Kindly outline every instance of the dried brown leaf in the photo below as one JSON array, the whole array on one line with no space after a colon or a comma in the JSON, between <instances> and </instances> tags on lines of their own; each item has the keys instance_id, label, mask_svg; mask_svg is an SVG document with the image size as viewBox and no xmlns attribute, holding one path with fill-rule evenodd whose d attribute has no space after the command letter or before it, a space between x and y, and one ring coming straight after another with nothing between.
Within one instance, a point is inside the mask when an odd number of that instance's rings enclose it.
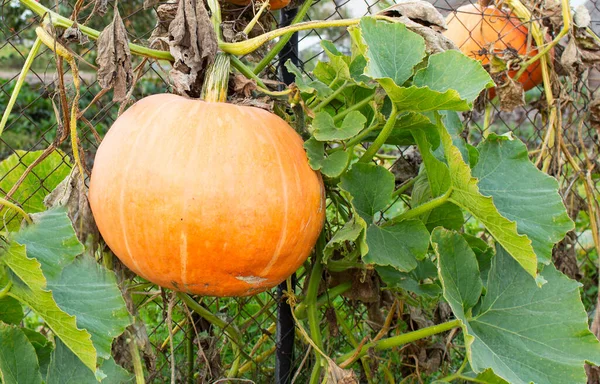
<instances>
[{"instance_id":1,"label":"dried brown leaf","mask_svg":"<svg viewBox=\"0 0 600 384\"><path fill-rule=\"evenodd\" d=\"M396 4L391 6L379 12L378 14L391 17L399 17L403 16L413 21L426 27L430 27L435 30L440 31L446 30L447 26L444 18L440 12L430 3L422 0L401 0Z\"/></svg>"},{"instance_id":2,"label":"dried brown leaf","mask_svg":"<svg viewBox=\"0 0 600 384\"><path fill-rule=\"evenodd\" d=\"M274 101L268 97L256 98L248 98L232 97L228 102L232 104L243 106L250 106L263 109L272 113L274 109Z\"/></svg>"},{"instance_id":3,"label":"dried brown leaf","mask_svg":"<svg viewBox=\"0 0 600 384\"><path fill-rule=\"evenodd\" d=\"M359 384L358 379L353 371L349 369L343 369L338 366L330 360L329 363L327 373L327 383L344 384Z\"/></svg>"},{"instance_id":4,"label":"dried brown leaf","mask_svg":"<svg viewBox=\"0 0 600 384\"><path fill-rule=\"evenodd\" d=\"M168 37L169 25L175 18L179 4L175 3L168 3L162 4L156 8L157 18L157 23L149 39L150 47L157 49L168 51L169 49Z\"/></svg>"},{"instance_id":5,"label":"dried brown leaf","mask_svg":"<svg viewBox=\"0 0 600 384\"><path fill-rule=\"evenodd\" d=\"M144 9L148 9L153 7L160 3L160 0L144 0L143 7Z\"/></svg>"},{"instance_id":6,"label":"dried brown leaf","mask_svg":"<svg viewBox=\"0 0 600 384\"><path fill-rule=\"evenodd\" d=\"M600 61L600 45L597 40L586 31L586 29L580 28L575 30L575 43L577 47L579 55L583 64L591 66L597 65Z\"/></svg>"},{"instance_id":7,"label":"dried brown leaf","mask_svg":"<svg viewBox=\"0 0 600 384\"><path fill-rule=\"evenodd\" d=\"M591 17L588 10L587 9L584 5L580 5L575 8L573 15L573 22L577 27L581 28L585 28L589 26L591 21Z\"/></svg>"},{"instance_id":8,"label":"dried brown leaf","mask_svg":"<svg viewBox=\"0 0 600 384\"><path fill-rule=\"evenodd\" d=\"M96 0L94 6L92 13L93 14L97 14L103 17L106 13L108 8L108 0Z\"/></svg>"},{"instance_id":9,"label":"dried brown leaf","mask_svg":"<svg viewBox=\"0 0 600 384\"><path fill-rule=\"evenodd\" d=\"M506 81L496 87L496 91L498 95L500 102L500 109L506 112L510 112L519 107L525 105L525 101L524 94L523 85L519 82L513 80L507 76Z\"/></svg>"},{"instance_id":10,"label":"dried brown leaf","mask_svg":"<svg viewBox=\"0 0 600 384\"><path fill-rule=\"evenodd\" d=\"M566 72L570 74L573 79L575 79L581 74L584 69L578 49L574 38L571 38L562 54L560 59L560 63L562 67Z\"/></svg>"},{"instance_id":11,"label":"dried brown leaf","mask_svg":"<svg viewBox=\"0 0 600 384\"><path fill-rule=\"evenodd\" d=\"M370 303L379 302L380 298L380 284L378 276L374 270L366 270L353 268L340 272L330 272L331 279L330 286L335 286L344 282L351 281L352 285L351 289L342 295L352 300L357 300L366 303Z\"/></svg>"},{"instance_id":12,"label":"dried brown leaf","mask_svg":"<svg viewBox=\"0 0 600 384\"><path fill-rule=\"evenodd\" d=\"M180 0L175 19L170 23L168 37L171 53L175 60L170 73L176 93L195 97L199 97L202 87L205 69L213 62L218 48L217 39L206 8L202 0Z\"/></svg>"},{"instance_id":13,"label":"dried brown leaf","mask_svg":"<svg viewBox=\"0 0 600 384\"><path fill-rule=\"evenodd\" d=\"M252 95L252 91L256 89L256 81L249 79L244 76L240 74L236 74L232 79L233 85L233 89L235 93L246 98L248 98Z\"/></svg>"},{"instance_id":14,"label":"dried brown leaf","mask_svg":"<svg viewBox=\"0 0 600 384\"><path fill-rule=\"evenodd\" d=\"M112 21L102 32L99 37L97 42L98 48L98 55L96 61L98 65L98 82L104 88L108 88L112 87L114 91L113 100L117 102L121 101L126 97L128 88L130 87L133 80L133 73L131 61L131 53L128 44L127 33L123 22L117 9L115 7L115 13Z\"/></svg>"},{"instance_id":15,"label":"dried brown leaf","mask_svg":"<svg viewBox=\"0 0 600 384\"><path fill-rule=\"evenodd\" d=\"M592 127L599 133L600 133L600 101L599 99L595 99L589 104L588 108L590 115L590 122Z\"/></svg>"},{"instance_id":16,"label":"dried brown leaf","mask_svg":"<svg viewBox=\"0 0 600 384\"><path fill-rule=\"evenodd\" d=\"M73 25L65 30L62 36L63 39L67 42L75 42L80 44L84 44L89 42L89 40L88 36L82 33L77 24L78 23L74 23Z\"/></svg>"}]
</instances>

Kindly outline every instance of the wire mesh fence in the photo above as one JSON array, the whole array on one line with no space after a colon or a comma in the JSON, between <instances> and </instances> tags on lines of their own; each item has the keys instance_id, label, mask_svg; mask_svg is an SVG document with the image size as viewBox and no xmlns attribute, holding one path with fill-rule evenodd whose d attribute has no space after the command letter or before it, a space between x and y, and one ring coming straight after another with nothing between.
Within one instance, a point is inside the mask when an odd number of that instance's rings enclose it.
<instances>
[{"instance_id":1,"label":"wire mesh fence","mask_svg":"<svg viewBox=\"0 0 600 384\"><path fill-rule=\"evenodd\" d=\"M190 311L180 298L134 276L113 260L131 313L135 315L136 323L112 346L116 361L134 372L136 360L142 362L147 382L216 382L234 367L240 377L259 383L274 382L277 368L278 330L277 308L281 301L276 289L252 297L232 299L198 298L196 310L212 314L217 322L209 322ZM562 197L577 228L555 248L554 257L559 269L583 283L583 299L591 319L595 315L598 280L598 256L594 247L592 230L596 217L590 217L588 207L595 206L599 188L597 156L600 151L594 100L600 86L600 74L591 66L576 77L565 76L561 82L557 104L560 110L561 142L546 152L539 149L547 138L550 113L544 89L536 79L525 95L526 103L507 113L498 103L481 104L475 111L464 114L465 134L476 139L492 133L499 134L511 132L526 143L532 159L541 165L561 145L567 147L577 168L567 162L553 160L548 167L549 173L559 178ZM68 136L68 112L63 101L74 97L70 67L46 48L37 54L0 140L0 195L34 212L44 210L42 199L73 166L72 151ZM351 275L352 288L343 294L327 292L341 277L332 272L322 284L321 326L323 330L325 351L330 357L339 356L376 337L387 320L392 326L391 334L417 329L448 318L451 312L442 305L427 313L414 306L415 297L390 293L373 297L372 292L381 288L376 276ZM94 42L80 40L71 45L77 53L82 83L79 133L82 154L88 169L92 169L94 154L101 139L118 116L120 104L113 101L112 92L104 93L96 80ZM418 379L423 372L451 371L448 354L462 355L465 351L451 347L455 341L452 334L388 353L372 353L371 365L356 363L351 367L361 375ZM0 31L0 105L7 105L34 38L33 30L41 21L14 0L2 0ZM156 14L164 2L136 1L119 2L118 6L131 42L147 44L156 28L160 28ZM382 0L315 1L307 15L308 20L344 19L373 14L395 3ZM342 48L351 46L344 28L299 32L297 47L299 66L308 74L323 58L320 40L332 40ZM167 64L137 58L134 64L139 77L133 89L131 102L152 94L171 91ZM308 382L314 358L307 343L300 336L295 338L290 379L297 383ZM56 0L45 4L65 15L75 15L81 23L91 15L95 2ZM228 6L224 22L235 26L239 18L251 18L257 8L250 6ZM495 45L496 52L485 52L491 47L480 47L473 55L529 56L535 53ZM445 17L471 1L435 0L431 2ZM559 6L539 19L553 38L558 32L552 18L561 17ZM418 167L411 147L396 147L406 163L391 166L394 173L402 166ZM591 29L600 34L600 4L589 0L585 5L592 16ZM277 11L260 19L264 29L273 29L281 19ZM51 169L35 169L35 161L42 156L56 156ZM93 16L89 24L99 29L110 21L110 11L104 16ZM301 298L306 280L304 267L297 274L296 294ZM280 81L279 63L275 59L264 76ZM500 23L507 34L521 27L519 19L509 18L510 23ZM461 21L468 34L480 32L482 26ZM17 217L3 213L2 219L7 226L19 225ZM581 177L588 178L594 190L588 191L576 181ZM26 169L28 173L17 189L12 188ZM260 59L260 53L246 58L252 62ZM382 307L394 310L382 318ZM495 19L485 21L494 29ZM531 76L534 71L526 71L523 76ZM479 12L471 8L462 12Z\"/></svg>"}]
</instances>

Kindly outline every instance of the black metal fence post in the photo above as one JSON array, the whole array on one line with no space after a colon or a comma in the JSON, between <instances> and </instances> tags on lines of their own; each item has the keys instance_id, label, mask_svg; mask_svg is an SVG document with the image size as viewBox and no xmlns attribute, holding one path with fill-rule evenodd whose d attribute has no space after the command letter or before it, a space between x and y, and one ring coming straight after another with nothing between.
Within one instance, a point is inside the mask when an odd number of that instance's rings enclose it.
<instances>
[{"instance_id":1,"label":"black metal fence post","mask_svg":"<svg viewBox=\"0 0 600 384\"><path fill-rule=\"evenodd\" d=\"M287 384L291 381L292 375L293 353L294 348L295 326L290 307L283 298L283 291L288 289L285 281L278 286L278 299L276 337L276 349L275 382L278 384ZM287 84L291 84L294 80L294 76L288 72L284 65L287 60L291 60L294 64L298 65L298 37L296 32L284 47L279 54L279 68L283 81ZM297 13L297 8L281 11L280 26L288 26ZM292 277L292 290L296 283L295 273Z\"/></svg>"}]
</instances>

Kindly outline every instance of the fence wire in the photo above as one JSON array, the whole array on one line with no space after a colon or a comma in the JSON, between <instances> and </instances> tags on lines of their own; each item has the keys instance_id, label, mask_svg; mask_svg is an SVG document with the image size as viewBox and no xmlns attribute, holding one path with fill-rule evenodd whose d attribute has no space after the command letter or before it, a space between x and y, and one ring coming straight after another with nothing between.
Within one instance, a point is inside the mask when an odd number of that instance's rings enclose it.
<instances>
[{"instance_id":1,"label":"fence wire","mask_svg":"<svg viewBox=\"0 0 600 384\"><path fill-rule=\"evenodd\" d=\"M222 320L226 326L218 327L195 315L176 297L132 275L125 269L116 267L129 308L136 318L135 324L115 342L113 353L118 363L133 371L133 357L127 344L134 339L140 353L148 383L170 382L173 371L176 382L209 383L225 377L232 366L238 364L239 377L258 383L273 383L275 368L277 305L279 300L275 289L252 297L235 299L197 298L199 305ZM71 98L72 94L60 95L61 82L65 81L68 92L72 92L71 71L66 63L57 71L54 54L49 49L41 49L37 56L0 140L0 194L20 205L39 211L44 209L38 196L47 194L53 187L47 183L55 173L73 165L71 147L62 135L67 129L63 118L61 98ZM369 297L369 293L380 284L376 277L352 276L354 287L344 295L332 298L320 308L326 354L336 357L375 337L381 328L382 307L390 308L396 302L390 333L403 332L443 321L451 314L443 304L428 311L417 309L427 303L418 303L409 295ZM593 244L590 221L585 207L591 204L582 186L576 182L579 177L568 164L553 162L550 173L560 176L562 196L577 227L556 247L554 257L559 269L583 283L583 300L592 319L596 309L598 256ZM600 175L596 158L599 152L598 126L589 113L600 84L600 74L593 68L585 71L581 77L565 81L569 96L561 99L563 140L576 161L592 175ZM542 86L536 86L526 94L527 104L510 112L502 111L497 104L463 115L467 134L475 141L491 132L499 134L511 132L526 143L534 160L547 132L547 114ZM33 32L40 20L14 0L0 0L0 105L6 106L35 36ZM101 139L117 117L119 107L109 92L94 100L101 90L94 72L95 51L93 42L85 42L74 46L78 53L82 84L80 105L85 106L95 101L82 116L79 132L88 170L92 168L94 153ZM451 372L448 355L459 356L465 352L450 347L461 340L436 338L403 348L393 353L374 355L370 365L355 364L351 366L360 376L387 374L399 379L438 371ZM352 18L372 14L392 5L394 1L374 0L321 0L314 3L306 18L311 20ZM164 2L149 2L153 5L145 8L143 0L118 3L131 42L147 43L156 25L156 10ZM343 28L300 32L298 45L300 65L308 74L324 56L319 41L326 39L338 43L339 48L349 47L349 37ZM133 93L132 102L151 94L171 91L167 68L155 62L145 66ZM301 336L296 336L292 374L295 383L308 383L315 357ZM35 170L28 176L26 188L10 191L16 180L40 153L52 145L59 156L54 168L39 175ZM397 176L401 167L413 167L413 173L418 169L413 147L397 147L402 159L390 168ZM432 4L445 16L470 1L432 0ZM586 5L592 17L591 28L600 34L600 1L588 1ZM73 12L76 1L57 0L44 3L66 16ZM306 279L303 267L298 273L296 293L301 297ZM110 12L104 17L94 17L91 23L100 29L110 21ZM272 29L279 19L276 11L263 20ZM79 12L78 19L84 22L93 7L89 6ZM252 15L253 6L235 8L238 14ZM5 226L15 222L19 218L2 213ZM595 176L590 176L597 197L600 180ZM272 78L280 79L274 62L269 73ZM340 277L333 274L326 277L330 283Z\"/></svg>"}]
</instances>

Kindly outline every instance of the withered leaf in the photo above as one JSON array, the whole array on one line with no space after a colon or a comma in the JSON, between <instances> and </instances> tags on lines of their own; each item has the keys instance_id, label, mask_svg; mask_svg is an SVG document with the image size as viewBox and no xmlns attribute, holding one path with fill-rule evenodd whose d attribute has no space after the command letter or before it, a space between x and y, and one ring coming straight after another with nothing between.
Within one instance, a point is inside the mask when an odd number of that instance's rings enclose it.
<instances>
[{"instance_id":1,"label":"withered leaf","mask_svg":"<svg viewBox=\"0 0 600 384\"><path fill-rule=\"evenodd\" d=\"M240 74L236 74L232 79L233 85L233 89L235 93L246 98L250 97L252 95L252 91L256 89L256 81L249 79L244 76Z\"/></svg>"},{"instance_id":2,"label":"withered leaf","mask_svg":"<svg viewBox=\"0 0 600 384\"><path fill-rule=\"evenodd\" d=\"M118 102L124 100L127 94L127 90L131 86L133 79L133 73L131 59L131 53L128 44L127 33L125 27L116 6L113 20L102 32L99 37L97 42L98 48L98 55L96 61L98 65L98 81L102 88L108 88L112 87L114 91L113 100Z\"/></svg>"},{"instance_id":3,"label":"withered leaf","mask_svg":"<svg viewBox=\"0 0 600 384\"><path fill-rule=\"evenodd\" d=\"M84 35L79 28L76 22L73 25L65 30L62 36L67 42L76 42L80 44L84 44L89 42L89 40L88 36Z\"/></svg>"},{"instance_id":4,"label":"withered leaf","mask_svg":"<svg viewBox=\"0 0 600 384\"><path fill-rule=\"evenodd\" d=\"M162 50L169 50L168 37L169 27L170 23L174 20L177 13L178 3L168 3L162 4L156 8L157 18L157 23L149 39L150 47Z\"/></svg>"},{"instance_id":5,"label":"withered leaf","mask_svg":"<svg viewBox=\"0 0 600 384\"><path fill-rule=\"evenodd\" d=\"M568 43L560 58L560 62L564 70L568 72L571 76L574 79L578 77L584 69L576 43L574 38L570 38Z\"/></svg>"},{"instance_id":6,"label":"withered leaf","mask_svg":"<svg viewBox=\"0 0 600 384\"><path fill-rule=\"evenodd\" d=\"M232 104L243 106L250 106L263 109L272 113L274 109L274 100L268 97L256 98L248 98L232 97L228 102Z\"/></svg>"},{"instance_id":7,"label":"withered leaf","mask_svg":"<svg viewBox=\"0 0 600 384\"><path fill-rule=\"evenodd\" d=\"M441 34L440 31L446 30L446 25L443 16L429 3L419 0L405 0L378 13L378 14L391 17L404 24L407 28L423 37L425 41L427 54L433 54L438 53L453 49L458 50L458 48L452 41Z\"/></svg>"},{"instance_id":8,"label":"withered leaf","mask_svg":"<svg viewBox=\"0 0 600 384\"><path fill-rule=\"evenodd\" d=\"M92 14L97 14L101 16L103 16L106 14L108 6L108 0L95 0L94 8L93 9Z\"/></svg>"},{"instance_id":9,"label":"withered leaf","mask_svg":"<svg viewBox=\"0 0 600 384\"><path fill-rule=\"evenodd\" d=\"M218 48L217 39L206 8L202 0L180 0L175 19L170 23L168 36L170 51L175 60L170 73L176 93L187 95L191 97L199 97L203 83L205 69L213 62Z\"/></svg>"},{"instance_id":10,"label":"withered leaf","mask_svg":"<svg viewBox=\"0 0 600 384\"><path fill-rule=\"evenodd\" d=\"M575 8L573 16L573 21L576 26L580 28L584 28L588 27L591 21L591 18L589 12L585 6L584 5L580 5Z\"/></svg>"},{"instance_id":11,"label":"withered leaf","mask_svg":"<svg viewBox=\"0 0 600 384\"><path fill-rule=\"evenodd\" d=\"M442 31L447 29L446 23L444 18L441 14L431 3L420 0L401 0L396 4L391 6L379 12L379 14L391 17L397 17L404 16L413 21L424 26L429 27L438 31Z\"/></svg>"},{"instance_id":12,"label":"withered leaf","mask_svg":"<svg viewBox=\"0 0 600 384\"><path fill-rule=\"evenodd\" d=\"M159 0L144 0L143 7L144 9L148 9L153 7L159 3L161 1Z\"/></svg>"},{"instance_id":13,"label":"withered leaf","mask_svg":"<svg viewBox=\"0 0 600 384\"><path fill-rule=\"evenodd\" d=\"M327 383L344 384L359 384L358 379L353 371L348 369L343 369L338 366L331 360L329 360L328 368L327 373Z\"/></svg>"},{"instance_id":14,"label":"withered leaf","mask_svg":"<svg viewBox=\"0 0 600 384\"><path fill-rule=\"evenodd\" d=\"M600 61L600 45L595 38L590 35L584 28L576 28L575 31L575 43L577 47L581 60L584 64L591 65L597 65Z\"/></svg>"},{"instance_id":15,"label":"withered leaf","mask_svg":"<svg viewBox=\"0 0 600 384\"><path fill-rule=\"evenodd\" d=\"M95 223L89 203L88 196L88 189L85 185L80 175L78 167L73 167L71 172L44 200L44 205L48 208L63 206L67 207L67 213L73 224L77 237L82 243L88 244L91 239L91 246L96 247L99 236L99 233Z\"/></svg>"},{"instance_id":16,"label":"withered leaf","mask_svg":"<svg viewBox=\"0 0 600 384\"><path fill-rule=\"evenodd\" d=\"M513 111L516 108L525 105L525 102L523 86L520 82L515 81L511 78L507 77L505 82L497 86L496 89L500 102L500 108L502 111L509 112Z\"/></svg>"}]
</instances>

